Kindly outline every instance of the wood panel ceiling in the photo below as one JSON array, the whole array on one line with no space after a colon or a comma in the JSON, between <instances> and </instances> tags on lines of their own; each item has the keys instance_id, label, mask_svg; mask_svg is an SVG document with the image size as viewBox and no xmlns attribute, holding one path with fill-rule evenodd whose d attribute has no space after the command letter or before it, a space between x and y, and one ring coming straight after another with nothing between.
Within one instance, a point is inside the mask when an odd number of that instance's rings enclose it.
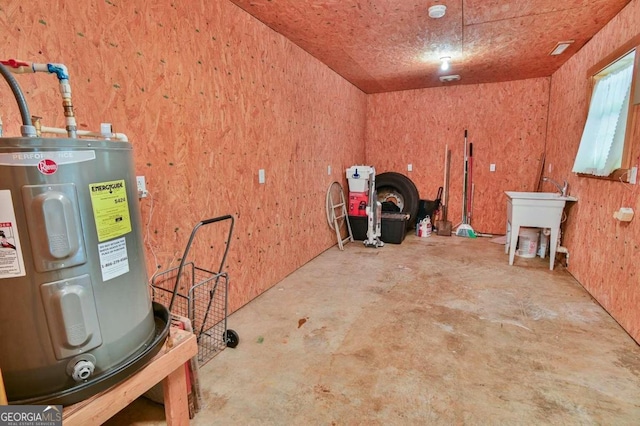
<instances>
[{"instance_id":1,"label":"wood panel ceiling","mask_svg":"<svg viewBox=\"0 0 640 426\"><path fill-rule=\"evenodd\" d=\"M366 93L374 93L415 89L455 84L473 84L549 76L631 1L628 0L355 0L229 0L302 48ZM564 54L557 56L548 55L559 41L574 40ZM428 16L428 8L434 5L446 5L445 17L433 19ZM461 75L458 82L442 83L438 77L450 74ZM451 69L445 72L440 70L442 56L451 56Z\"/></svg>"}]
</instances>

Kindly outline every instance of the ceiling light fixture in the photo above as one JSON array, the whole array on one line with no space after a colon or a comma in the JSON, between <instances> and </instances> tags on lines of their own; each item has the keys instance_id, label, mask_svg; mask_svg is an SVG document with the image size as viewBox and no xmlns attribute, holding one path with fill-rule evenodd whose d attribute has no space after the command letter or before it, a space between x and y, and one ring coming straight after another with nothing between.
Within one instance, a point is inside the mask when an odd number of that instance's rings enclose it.
<instances>
[{"instance_id":1,"label":"ceiling light fixture","mask_svg":"<svg viewBox=\"0 0 640 426\"><path fill-rule=\"evenodd\" d=\"M446 6L444 5L436 5L429 7L428 12L430 18L437 19L441 18L445 15L446 11Z\"/></svg>"},{"instance_id":2,"label":"ceiling light fixture","mask_svg":"<svg viewBox=\"0 0 640 426\"><path fill-rule=\"evenodd\" d=\"M460 75L448 75L444 76L440 76L439 79L442 82L446 82L459 81L460 79Z\"/></svg>"},{"instance_id":3,"label":"ceiling light fixture","mask_svg":"<svg viewBox=\"0 0 640 426\"><path fill-rule=\"evenodd\" d=\"M447 71L450 67L450 63L451 57L447 56L439 58L442 62L441 67L440 67L442 71Z\"/></svg>"},{"instance_id":4,"label":"ceiling light fixture","mask_svg":"<svg viewBox=\"0 0 640 426\"><path fill-rule=\"evenodd\" d=\"M574 41L572 40L568 40L570 41L566 41L558 42L554 49L551 51L550 55L554 55L553 56L562 54Z\"/></svg>"}]
</instances>

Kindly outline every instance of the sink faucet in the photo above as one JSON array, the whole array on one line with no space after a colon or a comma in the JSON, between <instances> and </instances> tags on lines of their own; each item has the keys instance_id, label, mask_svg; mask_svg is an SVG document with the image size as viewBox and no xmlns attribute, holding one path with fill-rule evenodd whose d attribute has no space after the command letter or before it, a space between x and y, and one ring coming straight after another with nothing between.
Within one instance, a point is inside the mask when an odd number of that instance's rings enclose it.
<instances>
[{"instance_id":1,"label":"sink faucet","mask_svg":"<svg viewBox=\"0 0 640 426\"><path fill-rule=\"evenodd\" d=\"M543 181L552 183L556 187L563 197L567 196L568 190L568 183L565 179L562 186L557 182L548 177L543 177Z\"/></svg>"}]
</instances>

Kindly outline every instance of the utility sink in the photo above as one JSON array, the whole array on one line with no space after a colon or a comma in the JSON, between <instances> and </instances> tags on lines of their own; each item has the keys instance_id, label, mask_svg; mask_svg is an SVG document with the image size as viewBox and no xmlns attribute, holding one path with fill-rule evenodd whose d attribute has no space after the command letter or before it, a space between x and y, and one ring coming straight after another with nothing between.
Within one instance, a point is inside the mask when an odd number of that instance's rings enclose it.
<instances>
[{"instance_id":1,"label":"utility sink","mask_svg":"<svg viewBox=\"0 0 640 426\"><path fill-rule=\"evenodd\" d=\"M512 199L525 200L545 200L562 201L564 206L564 201L577 201L577 198L570 196L563 196L559 193L539 192L524 192L506 191L507 196Z\"/></svg>"},{"instance_id":2,"label":"utility sink","mask_svg":"<svg viewBox=\"0 0 640 426\"><path fill-rule=\"evenodd\" d=\"M507 199L507 239L504 252L509 254L509 265L513 265L520 227L528 227L549 228L551 232L550 237L550 270L553 270L562 216L566 202L576 202L577 198L570 196L564 196L558 193L536 192L524 192L506 191Z\"/></svg>"}]
</instances>

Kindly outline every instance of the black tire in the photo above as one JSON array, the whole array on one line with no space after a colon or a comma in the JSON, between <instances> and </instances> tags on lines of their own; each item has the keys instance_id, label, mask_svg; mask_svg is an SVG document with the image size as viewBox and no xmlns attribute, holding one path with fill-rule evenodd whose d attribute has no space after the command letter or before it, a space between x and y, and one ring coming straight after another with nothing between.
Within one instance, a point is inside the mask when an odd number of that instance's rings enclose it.
<instances>
[{"instance_id":1,"label":"black tire","mask_svg":"<svg viewBox=\"0 0 640 426\"><path fill-rule=\"evenodd\" d=\"M419 194L415 185L408 177L396 172L386 172L375 176L376 190L378 194L378 202L392 201L399 206L402 213L408 213L410 216L407 222L407 229L411 229L415 227L416 220L418 212L419 200Z\"/></svg>"},{"instance_id":2,"label":"black tire","mask_svg":"<svg viewBox=\"0 0 640 426\"><path fill-rule=\"evenodd\" d=\"M225 343L227 347L231 348L235 348L238 345L239 341L239 337L237 333L233 330L231 329L227 329L223 337Z\"/></svg>"}]
</instances>

